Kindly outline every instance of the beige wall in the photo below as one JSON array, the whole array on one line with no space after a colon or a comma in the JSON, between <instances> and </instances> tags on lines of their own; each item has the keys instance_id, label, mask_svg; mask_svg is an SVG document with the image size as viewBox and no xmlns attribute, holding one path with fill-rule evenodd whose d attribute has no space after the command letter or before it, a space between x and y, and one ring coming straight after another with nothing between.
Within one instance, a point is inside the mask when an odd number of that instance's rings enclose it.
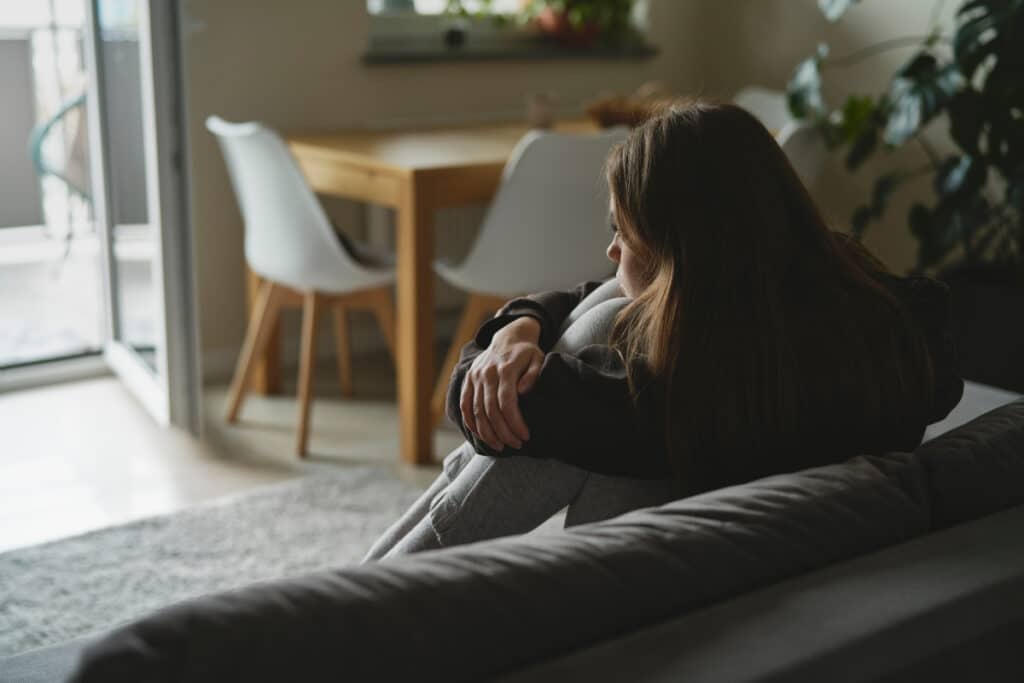
<instances>
[{"instance_id":1,"label":"beige wall","mask_svg":"<svg viewBox=\"0 0 1024 683\"><path fill-rule=\"evenodd\" d=\"M520 116L527 92L554 91L564 109L572 110L601 91L629 91L645 81L660 80L675 91L727 97L748 82L782 88L796 62L811 52L819 38L832 42L835 55L874 39L924 31L931 5L927 0L889 0L857 6L840 25L829 25L820 17L815 0L649 0L650 39L661 49L658 57L648 61L578 61L417 65L366 67L359 61L367 39L367 19L362 0L187 0L185 35L186 81L191 142L194 226L199 289L202 344L211 371L222 372L244 333L244 289L241 221L217 147L202 125L210 113L234 120L258 119L281 130L311 130L422 121L437 122ZM820 191L825 211L841 225L870 187L870 168L852 177L836 168L829 168ZM910 264L910 245L898 221L899 205L870 241L889 264L900 269ZM465 211L439 217L437 251L452 253L464 248L480 212ZM842 82L881 88L883 60L843 74ZM344 202L333 201L327 209L343 223L359 226L363 212Z\"/></svg>"},{"instance_id":2,"label":"beige wall","mask_svg":"<svg viewBox=\"0 0 1024 683\"><path fill-rule=\"evenodd\" d=\"M748 83L783 89L797 63L812 54L820 41L829 44L832 57L843 57L875 43L905 36L926 35L937 0L868 0L856 5L837 23L829 23L818 10L816 0L682 0L693 9L689 16L691 30L686 31L691 53L699 56L702 66L697 87L702 94L727 97ZM847 229L854 209L869 199L874 179L884 171L898 167L915 168L927 160L917 147L879 155L852 174L844 168L841 154L830 157L814 194L827 218L836 229ZM872 227L865 241L893 270L905 271L914 264L916 251L905 220L911 201L929 198L931 190L927 179L922 179L894 198L883 222ZM824 76L826 101L835 108L850 94L878 94L884 91L891 75L914 51L908 48L889 50L849 68L827 70ZM943 123L938 122L929 129L927 137L940 151L950 145ZM950 26L958 3L945 3L939 22Z\"/></svg>"}]
</instances>

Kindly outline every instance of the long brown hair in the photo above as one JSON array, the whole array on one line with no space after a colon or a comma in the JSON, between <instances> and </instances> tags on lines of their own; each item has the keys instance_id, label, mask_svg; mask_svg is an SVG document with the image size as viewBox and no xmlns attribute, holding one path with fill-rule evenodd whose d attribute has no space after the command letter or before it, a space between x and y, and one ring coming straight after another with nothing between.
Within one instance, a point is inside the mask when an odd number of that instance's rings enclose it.
<instances>
[{"instance_id":1,"label":"long brown hair","mask_svg":"<svg viewBox=\"0 0 1024 683\"><path fill-rule=\"evenodd\" d=\"M734 105L694 102L677 106L642 125L610 155L607 174L621 237L647 267L644 289L619 316L612 340L628 360L635 392L652 387L661 394L666 445L680 484L690 491L728 483L730 467L756 475L772 473L771 453L796 448L843 427L881 431L909 405L924 405L931 391L931 367L924 338L915 331L902 305L882 283L884 267L859 245L830 231L775 139L754 116Z\"/></svg>"}]
</instances>

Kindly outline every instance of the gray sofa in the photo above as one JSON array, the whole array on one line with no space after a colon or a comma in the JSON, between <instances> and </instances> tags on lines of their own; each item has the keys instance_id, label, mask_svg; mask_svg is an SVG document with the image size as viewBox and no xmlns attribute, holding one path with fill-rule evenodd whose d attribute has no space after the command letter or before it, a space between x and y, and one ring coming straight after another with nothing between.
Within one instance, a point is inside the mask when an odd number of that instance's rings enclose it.
<instances>
[{"instance_id":1,"label":"gray sofa","mask_svg":"<svg viewBox=\"0 0 1024 683\"><path fill-rule=\"evenodd\" d=\"M74 681L371 680L448 680L813 681L1024 680L1024 547L1024 400L994 410L910 453L892 453L765 479L556 533L499 540L262 584L175 605L103 636L30 653L0 663L0 680L60 680L74 668Z\"/></svg>"}]
</instances>

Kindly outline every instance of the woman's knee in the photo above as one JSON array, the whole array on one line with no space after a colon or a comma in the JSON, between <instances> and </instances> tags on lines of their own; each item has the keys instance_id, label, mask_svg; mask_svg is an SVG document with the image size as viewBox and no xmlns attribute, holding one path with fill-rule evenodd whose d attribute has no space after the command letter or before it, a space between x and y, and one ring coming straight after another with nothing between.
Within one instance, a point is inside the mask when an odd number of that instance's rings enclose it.
<instances>
[{"instance_id":1,"label":"woman's knee","mask_svg":"<svg viewBox=\"0 0 1024 683\"><path fill-rule=\"evenodd\" d=\"M454 545L493 537L528 532L574 500L586 477L586 472L560 462L519 456L497 458L475 454L461 465L456 475L442 492L431 501L429 516L435 531L445 545Z\"/></svg>"}]
</instances>

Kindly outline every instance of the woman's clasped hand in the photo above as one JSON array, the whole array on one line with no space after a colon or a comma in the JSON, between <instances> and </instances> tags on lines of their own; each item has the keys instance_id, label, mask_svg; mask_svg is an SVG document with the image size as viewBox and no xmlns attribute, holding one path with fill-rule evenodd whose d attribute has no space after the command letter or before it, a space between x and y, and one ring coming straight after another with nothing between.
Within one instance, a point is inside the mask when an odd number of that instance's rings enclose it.
<instances>
[{"instance_id":1,"label":"woman's clasped hand","mask_svg":"<svg viewBox=\"0 0 1024 683\"><path fill-rule=\"evenodd\" d=\"M460 401L461 414L466 428L493 449L500 452L507 446L518 450L531 436L519 406L519 396L529 391L539 375L545 355L538 344L541 330L539 322L530 317L522 317L495 333L488 348L474 360L462 386Z\"/></svg>"}]
</instances>

